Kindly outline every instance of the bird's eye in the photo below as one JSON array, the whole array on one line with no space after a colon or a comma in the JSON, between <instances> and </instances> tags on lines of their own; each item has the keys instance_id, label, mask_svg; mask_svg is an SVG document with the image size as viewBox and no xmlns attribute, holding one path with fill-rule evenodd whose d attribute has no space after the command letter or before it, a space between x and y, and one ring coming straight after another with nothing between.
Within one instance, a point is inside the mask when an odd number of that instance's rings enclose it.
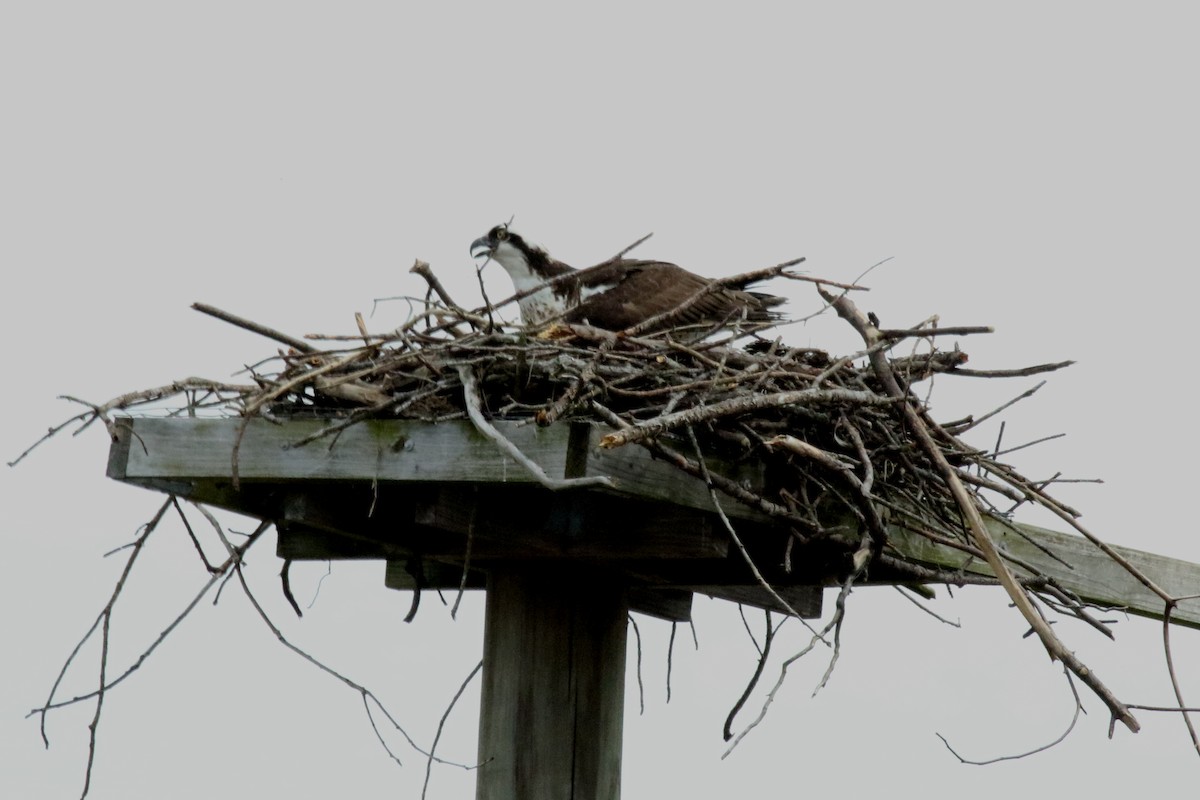
<instances>
[{"instance_id":1,"label":"bird's eye","mask_svg":"<svg viewBox=\"0 0 1200 800\"><path fill-rule=\"evenodd\" d=\"M501 225L495 227L492 231L491 236L495 241L500 242L505 241L508 237L508 231L506 226Z\"/></svg>"}]
</instances>

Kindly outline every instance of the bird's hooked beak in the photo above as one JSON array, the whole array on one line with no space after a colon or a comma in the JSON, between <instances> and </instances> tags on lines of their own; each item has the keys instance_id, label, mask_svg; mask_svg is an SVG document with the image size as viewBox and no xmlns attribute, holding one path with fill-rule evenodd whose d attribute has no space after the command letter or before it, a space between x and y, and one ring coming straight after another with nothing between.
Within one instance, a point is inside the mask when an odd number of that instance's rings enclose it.
<instances>
[{"instance_id":1,"label":"bird's hooked beak","mask_svg":"<svg viewBox=\"0 0 1200 800\"><path fill-rule=\"evenodd\" d=\"M496 243L491 240L490 237L485 235L473 241L470 246L470 252L473 258L478 258L484 256L490 257L494 254Z\"/></svg>"}]
</instances>

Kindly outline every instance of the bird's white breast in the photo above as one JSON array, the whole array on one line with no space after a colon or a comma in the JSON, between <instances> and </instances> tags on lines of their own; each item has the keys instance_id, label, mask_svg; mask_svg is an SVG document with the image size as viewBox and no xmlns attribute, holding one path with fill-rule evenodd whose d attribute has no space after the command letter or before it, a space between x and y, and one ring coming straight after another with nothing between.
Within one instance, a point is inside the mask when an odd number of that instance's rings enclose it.
<instances>
[{"instance_id":1,"label":"bird's white breast","mask_svg":"<svg viewBox=\"0 0 1200 800\"><path fill-rule=\"evenodd\" d=\"M574 304L569 305L566 299L566 292L556 293L552 287L537 288L546 282L545 278L531 269L524 253L507 242L501 242L492 253L492 259L501 265L509 275L517 294L537 289L518 301L522 322L527 325L537 325L566 313ZM581 286L580 301L610 290L616 283Z\"/></svg>"},{"instance_id":2,"label":"bird's white breast","mask_svg":"<svg viewBox=\"0 0 1200 800\"><path fill-rule=\"evenodd\" d=\"M545 279L531 270L523 253L506 243L501 243L492 254L492 258L503 267L510 277L517 293L528 291L545 283ZM542 288L518 301L522 320L526 324L538 324L567 311L566 305L562 298L556 296L551 288Z\"/></svg>"}]
</instances>

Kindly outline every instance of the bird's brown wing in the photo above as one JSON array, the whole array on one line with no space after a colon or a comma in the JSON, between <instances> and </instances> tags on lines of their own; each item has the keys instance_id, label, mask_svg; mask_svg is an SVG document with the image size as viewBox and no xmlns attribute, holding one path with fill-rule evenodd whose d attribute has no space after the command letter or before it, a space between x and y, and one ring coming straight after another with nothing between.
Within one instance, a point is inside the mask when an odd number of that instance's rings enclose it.
<instances>
[{"instance_id":1,"label":"bird's brown wing","mask_svg":"<svg viewBox=\"0 0 1200 800\"><path fill-rule=\"evenodd\" d=\"M601 291L590 296L563 318L568 322L582 322L610 330L623 330L678 306L709 285L710 281L670 263L657 261L623 260L607 263L579 272L581 288ZM744 314L748 319L763 320L772 318L766 308L783 300L729 288L720 288L709 293L687 309L669 320L668 326L673 327L706 322L720 322L739 318Z\"/></svg>"}]
</instances>

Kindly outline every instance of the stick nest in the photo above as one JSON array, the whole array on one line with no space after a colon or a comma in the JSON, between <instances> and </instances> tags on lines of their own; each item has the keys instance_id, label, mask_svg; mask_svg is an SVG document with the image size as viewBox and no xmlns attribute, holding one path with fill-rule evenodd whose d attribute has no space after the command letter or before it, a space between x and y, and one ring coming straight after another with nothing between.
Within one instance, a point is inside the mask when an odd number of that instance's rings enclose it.
<instances>
[{"instance_id":1,"label":"stick nest","mask_svg":"<svg viewBox=\"0 0 1200 800\"><path fill-rule=\"evenodd\" d=\"M774 323L728 328L673 328L655 334L625 335L579 325L556 325L540 332L502 323L492 307L468 312L453 302L422 264L417 265L432 287L421 314L390 334L370 335L359 319L361 335L353 348L316 350L311 345L207 307L199 309L292 345L251 370L253 385L192 386L192 407L217 406L247 417L327 419L330 424L312 438L328 437L365 418L406 418L434 422L471 417L473 408L487 419L521 420L537 426L584 420L609 429L601 448L638 444L712 483L717 490L787 521L802 538L825 535L820 519L833 505L855 517L883 551L883 516L945 543L952 540L973 551L955 497L904 419L906 404L928 422L939 451L968 484L974 499L1003 517L1044 489L958 437L995 413L938 424L927 417L925 401L910 389L940 373L981 377L1025 376L1060 369L1070 361L988 373L966 368L967 353L938 345L952 336L988 332L989 328L939 328L935 319L908 330L880 330L868 321L874 340L858 352L836 357L818 349L789 347L771 336ZM707 473L701 453L718 456L723 462L762 461L771 477L770 486L746 487ZM883 356L903 395L891 392L872 357Z\"/></svg>"},{"instance_id":2,"label":"stick nest","mask_svg":"<svg viewBox=\"0 0 1200 800\"><path fill-rule=\"evenodd\" d=\"M835 664L846 596L860 578L901 583L1000 584L1049 655L1104 702L1112 718L1136 732L1139 724L1125 704L1059 640L1046 619L1046 610L1072 616L1112 637L1107 622L1092 617L1092 607L1033 565L999 551L984 521L1027 535L1007 521L1019 505L1033 503L1055 514L1163 602L1164 623L1184 596L1174 596L1079 523L1079 514L1045 491L1051 481L1032 481L998 458L1004 451L967 445L962 435L1037 390L1038 385L984 415L940 422L931 417L925 386L938 374L989 378L1027 376L1061 369L1071 361L1007 370L971 370L954 337L991 331L983 327L942 328L935 317L909 329L888 330L850 300L859 287L789 273L798 260L713 283L674 310L620 333L573 324L532 331L503 322L498 313L524 295L469 311L454 301L423 261L413 267L430 289L408 322L387 334L371 334L360 316L357 336L311 336L300 339L199 303L196 309L281 343L285 349L245 370L250 379L240 384L190 378L94 404L72 398L87 409L50 430L10 465L68 426L87 427L98 420L113 428L113 412L240 416L246 420L320 419L327 423L296 445L323 439L333 443L340 431L366 419L402 418L436 422L465 418L551 490L612 484L607 477L561 478L546 475L491 423L502 418L539 426L581 421L603 427L600 448L638 446L705 482L728 535L775 608L793 611L756 566L752 551L722 508L732 500L759 512L746 527L787 542L781 561L772 551L771 576L786 580L794 544L833 554L817 580L841 585L833 618L780 670L779 686L789 664L834 631L834 652L822 685ZM734 319L708 329L679 327L671 321L713 288L772 277L810 281L829 310L854 328L864 346L844 356L787 345L770 330L781 323L748 324ZM948 571L908 556L900 534L959 552L977 568ZM716 466L740 462L762 466L756 486L733 481ZM239 568L244 550L263 531L265 522L241 549L225 543L230 560L208 569L215 577ZM1164 624L1164 650L1179 711L1185 709ZM736 714L762 672L770 647L763 646L758 670L730 716ZM170 504L173 497L137 541L132 557ZM1184 712L1189 734L1200 752L1200 737ZM1032 542L1048 559L1066 564L1041 543ZM284 593L291 599L284 567Z\"/></svg>"},{"instance_id":3,"label":"stick nest","mask_svg":"<svg viewBox=\"0 0 1200 800\"><path fill-rule=\"evenodd\" d=\"M1136 731L1138 724L1127 708L1058 640L1032 598L1110 634L1081 601L1030 566L1019 562L1019 579L991 539L982 517L1007 518L1022 503L1033 502L1055 513L1170 604L1176 601L1078 523L1078 514L994 455L963 442L962 435L1014 402L978 417L936 422L916 388L938 374L990 377L1026 376L1060 369L1070 361L997 371L968 370L966 353L939 343L990 328L941 328L934 318L910 329L888 330L855 307L849 295L860 288L788 273L791 262L726 281L780 277L811 281L825 305L857 330L864 348L839 358L812 348L788 347L769 330L780 323L742 324L732 320L709 329L672 327L670 310L643 326L618 333L573 324L532 331L504 323L497 314L522 296L470 311L454 302L424 262L412 268L428 282L429 292L408 323L384 335L370 334L359 316L357 337L312 336L301 340L205 305L197 309L287 345L278 354L247 369L252 380L238 385L192 378L110 400L51 430L42 441L74 421L111 423L110 413L168 405L172 414L236 414L248 419L320 418L329 423L301 443L329 437L366 418L405 418L436 422L465 417L531 472L541 472L490 424L495 419L521 420L536 426L583 420L606 428L600 447L640 446L706 482L718 510L731 498L772 518L798 543L829 545L842 554L827 580L843 585L833 626L840 623L844 594L876 565L894 581L1001 584L1048 652L1101 697L1114 717ZM948 572L908 558L888 540L897 528L986 563L991 575ZM708 463L748 461L763 465L764 485L747 486L724 477ZM538 476L551 490L607 482L606 478L561 479ZM720 512L731 538L752 563L734 527ZM764 589L788 608L750 562ZM707 288L680 306L677 313L702 298Z\"/></svg>"},{"instance_id":4,"label":"stick nest","mask_svg":"<svg viewBox=\"0 0 1200 800\"><path fill-rule=\"evenodd\" d=\"M1003 371L968 370L966 352L938 345L952 336L990 332L986 327L943 328L933 319L907 330L883 330L848 303L849 291L862 288L795 275L777 267L755 273L812 281L827 303L864 333L865 349L838 358L818 349L789 347L770 330L780 323L682 328L633 335L573 324L532 331L501 321L497 312L523 295L470 312L453 301L423 261L412 268L431 286L419 312L400 328L382 335L370 334L359 316L359 337L314 335L302 340L199 303L198 310L288 345L275 356L247 368L251 381L237 384L193 378L115 398L55 428L43 440L75 420L111 422L111 412L170 408L170 414L220 414L273 419L321 418L329 424L300 444L330 436L364 419L403 418L432 422L468 418L484 426L487 419L522 420L537 426L583 420L607 427L601 448L638 444L710 483L714 489L786 522L801 540L828 534L821 522L833 509L851 514L874 547L871 558L887 557L884 520L977 554L963 523L962 511L932 452L919 441L904 414L914 412L930 431L939 455L968 486L974 502L998 516L1009 516L1019 504L1046 496L1043 487L958 437L1008 405L982 416L937 424L913 388L941 373L979 377L1027 376L1068 366L1068 361ZM771 485L747 487L707 471L703 453L727 462L761 460Z\"/></svg>"}]
</instances>

